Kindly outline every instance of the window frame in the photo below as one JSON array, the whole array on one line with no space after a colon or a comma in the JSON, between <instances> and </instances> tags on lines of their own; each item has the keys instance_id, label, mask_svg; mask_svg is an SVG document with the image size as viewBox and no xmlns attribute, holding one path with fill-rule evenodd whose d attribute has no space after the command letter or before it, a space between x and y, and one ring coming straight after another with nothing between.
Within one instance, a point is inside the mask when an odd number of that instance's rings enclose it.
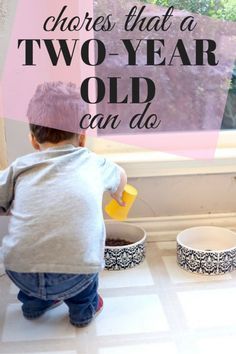
<instances>
[{"instance_id":1,"label":"window frame","mask_svg":"<svg viewBox=\"0 0 236 354\"><path fill-rule=\"evenodd\" d=\"M7 164L7 149L5 135L4 121L1 117L0 120L0 169L2 169L6 168Z\"/></svg>"}]
</instances>

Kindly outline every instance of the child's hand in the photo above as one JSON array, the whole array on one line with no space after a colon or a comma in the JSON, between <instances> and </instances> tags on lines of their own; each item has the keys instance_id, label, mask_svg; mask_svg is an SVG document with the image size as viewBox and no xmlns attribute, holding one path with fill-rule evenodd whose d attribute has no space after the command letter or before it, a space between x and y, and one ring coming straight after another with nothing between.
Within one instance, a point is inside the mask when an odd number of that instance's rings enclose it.
<instances>
[{"instance_id":1,"label":"child's hand","mask_svg":"<svg viewBox=\"0 0 236 354\"><path fill-rule=\"evenodd\" d=\"M122 199L122 194L114 193L115 194L111 194L111 197L115 200L116 200L119 205L124 207L126 205L125 203Z\"/></svg>"},{"instance_id":2,"label":"child's hand","mask_svg":"<svg viewBox=\"0 0 236 354\"><path fill-rule=\"evenodd\" d=\"M119 166L121 176L120 177L120 183L116 192L112 194L111 192L111 197L116 200L119 205L124 207L126 205L122 198L123 193L125 186L127 183L127 176L124 170L124 169Z\"/></svg>"}]
</instances>

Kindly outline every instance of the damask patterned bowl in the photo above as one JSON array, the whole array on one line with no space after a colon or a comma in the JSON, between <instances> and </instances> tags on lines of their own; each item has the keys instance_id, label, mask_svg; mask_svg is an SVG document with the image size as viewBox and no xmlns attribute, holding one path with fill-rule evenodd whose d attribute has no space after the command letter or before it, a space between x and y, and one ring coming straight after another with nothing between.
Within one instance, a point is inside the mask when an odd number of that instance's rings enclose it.
<instances>
[{"instance_id":1,"label":"damask patterned bowl","mask_svg":"<svg viewBox=\"0 0 236 354\"><path fill-rule=\"evenodd\" d=\"M185 230L178 234L177 239L177 262L182 268L193 273L197 273L207 275L218 275L230 272L236 269L236 233L224 228L207 226L196 227Z\"/></svg>"},{"instance_id":2,"label":"damask patterned bowl","mask_svg":"<svg viewBox=\"0 0 236 354\"><path fill-rule=\"evenodd\" d=\"M138 265L144 260L145 256L145 248L146 234L144 230L140 227L131 224L120 222L110 221L106 221L106 229L107 239L120 239L125 240L131 242L131 244L123 246L105 246L105 269L110 270L122 270L134 267Z\"/></svg>"}]
</instances>

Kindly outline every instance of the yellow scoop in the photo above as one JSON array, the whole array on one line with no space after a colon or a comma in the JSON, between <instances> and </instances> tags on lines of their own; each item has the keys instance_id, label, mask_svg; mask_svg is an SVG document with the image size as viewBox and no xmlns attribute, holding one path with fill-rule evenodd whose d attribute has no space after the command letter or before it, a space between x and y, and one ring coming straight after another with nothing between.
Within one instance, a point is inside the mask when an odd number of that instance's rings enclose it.
<instances>
[{"instance_id":1,"label":"yellow scoop","mask_svg":"<svg viewBox=\"0 0 236 354\"><path fill-rule=\"evenodd\" d=\"M122 194L122 199L125 203L125 206L120 206L117 201L113 199L105 208L106 213L113 219L115 219L121 221L127 219L128 215L129 212L137 196L138 192L134 187L128 184L127 184L124 189L123 196Z\"/></svg>"}]
</instances>

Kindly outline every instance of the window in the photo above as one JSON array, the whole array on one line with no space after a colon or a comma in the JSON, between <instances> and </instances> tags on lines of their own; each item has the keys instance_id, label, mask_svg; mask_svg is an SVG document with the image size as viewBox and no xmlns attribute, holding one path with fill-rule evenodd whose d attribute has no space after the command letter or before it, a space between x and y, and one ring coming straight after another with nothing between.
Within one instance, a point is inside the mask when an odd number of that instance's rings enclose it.
<instances>
[{"instance_id":1,"label":"window","mask_svg":"<svg viewBox=\"0 0 236 354\"><path fill-rule=\"evenodd\" d=\"M236 13L235 0L227 0L223 1L215 0L194 1L190 0L140 0L140 5L146 4L147 5L168 7L173 5L176 9L183 10L227 21L236 21ZM219 135L218 148L225 149L225 154L227 149L231 149L230 154L234 153L232 149L236 148L236 60L235 65L232 69L232 78L224 113L221 129L222 129ZM135 159L135 155L144 153L144 149L112 141L112 135L110 139L94 138L90 140L90 144L97 152L104 153L110 153L118 155L120 153L131 154L132 152ZM102 0L100 3L99 9L101 10L106 1ZM153 152L150 152L149 156L153 155ZM98 136L100 135L98 131Z\"/></svg>"}]
</instances>

